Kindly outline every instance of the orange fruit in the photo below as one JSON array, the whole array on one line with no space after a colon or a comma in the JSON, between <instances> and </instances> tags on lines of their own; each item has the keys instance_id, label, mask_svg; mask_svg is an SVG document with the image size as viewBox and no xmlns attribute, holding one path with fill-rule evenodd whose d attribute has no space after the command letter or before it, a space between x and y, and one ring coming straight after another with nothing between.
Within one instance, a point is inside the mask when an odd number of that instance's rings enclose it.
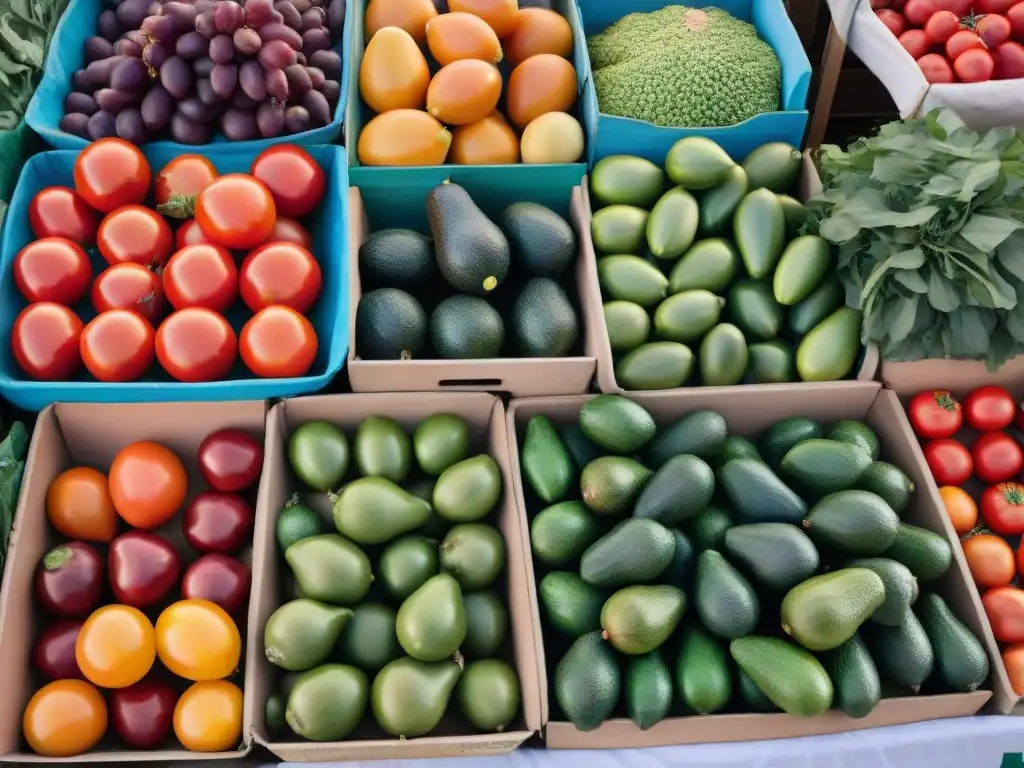
<instances>
[{"instance_id":1,"label":"orange fruit","mask_svg":"<svg viewBox=\"0 0 1024 768\"><path fill-rule=\"evenodd\" d=\"M173 724L175 735L187 750L202 752L221 752L235 749L241 740L243 693L237 686L224 680L195 682L182 694L174 709Z\"/></svg>"},{"instance_id":2,"label":"orange fruit","mask_svg":"<svg viewBox=\"0 0 1024 768\"><path fill-rule=\"evenodd\" d=\"M370 0L364 15L365 34L368 41L373 39L377 32L386 27L398 27L410 34L417 43L423 43L426 38L425 28L427 23L438 15L432 0Z\"/></svg>"},{"instance_id":3,"label":"orange fruit","mask_svg":"<svg viewBox=\"0 0 1024 768\"><path fill-rule=\"evenodd\" d=\"M103 736L107 728L108 716L107 706L101 694L95 687L84 681L67 679L49 683L38 690L29 701L23 716L23 732L30 748L39 755L54 758L69 757L81 754L93 748Z\"/></svg>"},{"instance_id":4,"label":"orange fruit","mask_svg":"<svg viewBox=\"0 0 1024 768\"><path fill-rule=\"evenodd\" d=\"M75 653L78 666L87 680L102 688L124 688L141 680L150 670L156 658L156 643L153 625L144 613L133 607L115 604L102 607L93 612L82 626L76 641Z\"/></svg>"},{"instance_id":5,"label":"orange fruit","mask_svg":"<svg viewBox=\"0 0 1024 768\"><path fill-rule=\"evenodd\" d=\"M357 152L360 163L369 166L407 166L440 165L444 163L453 138L444 126L424 111L404 109L387 112L377 116L364 126L358 140Z\"/></svg>"},{"instance_id":6,"label":"orange fruit","mask_svg":"<svg viewBox=\"0 0 1024 768\"><path fill-rule=\"evenodd\" d=\"M163 664L173 673L188 680L199 681L217 680L230 676L238 668L241 651L241 638L236 624L229 614L215 603L201 599L185 599L172 604L162 611L157 620L155 629L157 654Z\"/></svg>"},{"instance_id":7,"label":"orange fruit","mask_svg":"<svg viewBox=\"0 0 1024 768\"><path fill-rule=\"evenodd\" d=\"M445 125L464 125L481 120L493 112L501 95L502 83L501 74L493 64L474 59L463 59L444 66L431 80L427 93L427 112Z\"/></svg>"},{"instance_id":8,"label":"orange fruit","mask_svg":"<svg viewBox=\"0 0 1024 768\"><path fill-rule=\"evenodd\" d=\"M495 64L502 60L502 48L497 36L491 27L479 17L466 13L446 13L438 16L427 23L426 30L427 44L431 54L438 63L443 66L462 59L477 59Z\"/></svg>"},{"instance_id":9,"label":"orange fruit","mask_svg":"<svg viewBox=\"0 0 1024 768\"><path fill-rule=\"evenodd\" d=\"M978 521L978 508L971 496L961 488L953 486L944 486L939 489L939 494L944 504L947 515L958 534L965 534L974 528Z\"/></svg>"},{"instance_id":10,"label":"orange fruit","mask_svg":"<svg viewBox=\"0 0 1024 768\"><path fill-rule=\"evenodd\" d=\"M396 27L385 27L376 34L367 45L360 65L359 78L360 94L368 106L377 113L398 109L417 109L423 107L430 78L427 62L416 42L406 31Z\"/></svg>"},{"instance_id":11,"label":"orange fruit","mask_svg":"<svg viewBox=\"0 0 1024 768\"><path fill-rule=\"evenodd\" d=\"M1014 579L1016 572L1014 553L1009 544L999 536L988 534L973 535L962 542L962 548L972 576L977 585L984 588L998 587L1008 585Z\"/></svg>"},{"instance_id":12,"label":"orange fruit","mask_svg":"<svg viewBox=\"0 0 1024 768\"><path fill-rule=\"evenodd\" d=\"M107 477L97 470L87 467L75 467L60 474L53 480L47 490L46 509L48 520L59 533L70 539L110 543L117 533L118 517L111 499Z\"/></svg>"},{"instance_id":13,"label":"orange fruit","mask_svg":"<svg viewBox=\"0 0 1024 768\"><path fill-rule=\"evenodd\" d=\"M518 0L449 0L448 6L451 12L463 12L472 14L481 18L493 29L500 39L514 31L516 24L518 9Z\"/></svg>"},{"instance_id":14,"label":"orange fruit","mask_svg":"<svg viewBox=\"0 0 1024 768\"><path fill-rule=\"evenodd\" d=\"M466 165L511 164L519 163L519 141L514 130L510 127L500 112L495 111L481 120L458 127L453 133L450 155L452 163Z\"/></svg>"},{"instance_id":15,"label":"orange fruit","mask_svg":"<svg viewBox=\"0 0 1024 768\"><path fill-rule=\"evenodd\" d=\"M576 74L572 64L562 57L552 54L538 54L525 60L514 69L509 79L506 103L507 114L513 124L522 129L538 116L551 112L568 112L577 100L577 83Z\"/></svg>"},{"instance_id":16,"label":"orange fruit","mask_svg":"<svg viewBox=\"0 0 1024 768\"><path fill-rule=\"evenodd\" d=\"M573 40L571 28L567 20L560 14L551 10L540 8L525 8L518 11L515 29L505 40L504 47L506 60L513 67L532 56L544 53L570 58L573 51Z\"/></svg>"}]
</instances>

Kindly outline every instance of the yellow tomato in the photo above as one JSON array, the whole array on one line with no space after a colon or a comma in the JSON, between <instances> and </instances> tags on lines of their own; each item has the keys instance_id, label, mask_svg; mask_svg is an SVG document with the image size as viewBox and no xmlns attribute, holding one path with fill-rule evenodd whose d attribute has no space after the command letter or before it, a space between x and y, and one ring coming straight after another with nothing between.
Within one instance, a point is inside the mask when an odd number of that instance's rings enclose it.
<instances>
[{"instance_id":1,"label":"yellow tomato","mask_svg":"<svg viewBox=\"0 0 1024 768\"><path fill-rule=\"evenodd\" d=\"M217 752L236 749L241 740L243 693L235 684L222 680L196 682L184 692L176 704L173 717L173 725L176 736L187 750L204 752Z\"/></svg>"},{"instance_id":2,"label":"yellow tomato","mask_svg":"<svg viewBox=\"0 0 1024 768\"><path fill-rule=\"evenodd\" d=\"M68 679L49 683L36 692L30 700L23 715L23 731L30 748L38 754L47 757L71 757L92 749L104 735L108 721L107 707L102 696L96 688L85 681Z\"/></svg>"},{"instance_id":3,"label":"yellow tomato","mask_svg":"<svg viewBox=\"0 0 1024 768\"><path fill-rule=\"evenodd\" d=\"M84 676L91 682L103 688L123 688L138 682L148 673L156 658L156 644L153 625L143 613L134 607L122 605L109 605L98 609L85 621L76 641L75 653L77 662Z\"/></svg>"},{"instance_id":4,"label":"yellow tomato","mask_svg":"<svg viewBox=\"0 0 1024 768\"><path fill-rule=\"evenodd\" d=\"M971 496L963 489L953 486L944 486L939 489L939 494L944 504L947 515L957 533L962 534L969 532L978 524L978 511L977 506Z\"/></svg>"},{"instance_id":5,"label":"yellow tomato","mask_svg":"<svg viewBox=\"0 0 1024 768\"><path fill-rule=\"evenodd\" d=\"M156 647L159 658L172 673L192 681L212 681L230 676L238 667L241 650L241 641L238 628L228 613L212 602L200 599L188 599L174 603L161 613L156 624Z\"/></svg>"}]
</instances>

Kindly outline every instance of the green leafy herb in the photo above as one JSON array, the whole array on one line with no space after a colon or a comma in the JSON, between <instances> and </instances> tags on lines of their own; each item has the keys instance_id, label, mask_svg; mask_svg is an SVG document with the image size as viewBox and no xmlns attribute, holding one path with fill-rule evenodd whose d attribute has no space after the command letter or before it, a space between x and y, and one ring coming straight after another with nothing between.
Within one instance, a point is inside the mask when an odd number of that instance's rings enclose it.
<instances>
[{"instance_id":1,"label":"green leafy herb","mask_svg":"<svg viewBox=\"0 0 1024 768\"><path fill-rule=\"evenodd\" d=\"M1 575L8 547L23 476L28 443L28 434L24 425L20 422L13 422L6 437L0 443L0 573Z\"/></svg>"}]
</instances>

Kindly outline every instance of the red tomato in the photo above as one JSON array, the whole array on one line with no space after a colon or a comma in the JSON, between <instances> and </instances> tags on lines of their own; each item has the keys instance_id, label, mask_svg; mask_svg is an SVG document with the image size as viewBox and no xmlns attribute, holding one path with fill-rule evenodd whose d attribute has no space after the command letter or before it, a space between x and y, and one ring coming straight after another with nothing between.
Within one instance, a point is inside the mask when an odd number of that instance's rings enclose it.
<instances>
[{"instance_id":1,"label":"red tomato","mask_svg":"<svg viewBox=\"0 0 1024 768\"><path fill-rule=\"evenodd\" d=\"M276 211L274 200L268 188L258 180L245 174L229 174L215 179L200 194L197 199L195 217L205 235L222 246L233 249L249 249L265 242L274 226Z\"/></svg>"},{"instance_id":2,"label":"red tomato","mask_svg":"<svg viewBox=\"0 0 1024 768\"><path fill-rule=\"evenodd\" d=\"M127 309L135 311L154 324L164 310L165 299L160 278L155 272L139 264L132 262L125 262L108 267L98 276L93 284L91 292L91 301L98 314L113 309Z\"/></svg>"},{"instance_id":3,"label":"red tomato","mask_svg":"<svg viewBox=\"0 0 1024 768\"><path fill-rule=\"evenodd\" d=\"M16 255L13 267L14 280L21 294L30 302L41 302L46 301L69 305L77 303L87 293L92 276L92 271L87 254L76 242L59 237L47 237L29 244Z\"/></svg>"},{"instance_id":4,"label":"red tomato","mask_svg":"<svg viewBox=\"0 0 1024 768\"><path fill-rule=\"evenodd\" d=\"M903 12L906 5L907 0L890 0L889 7L899 12Z\"/></svg>"},{"instance_id":5,"label":"red tomato","mask_svg":"<svg viewBox=\"0 0 1024 768\"><path fill-rule=\"evenodd\" d=\"M939 485L948 485L961 486L970 478L974 468L971 455L962 444L951 438L931 440L924 447L923 452L934 478Z\"/></svg>"},{"instance_id":6,"label":"red tomato","mask_svg":"<svg viewBox=\"0 0 1024 768\"><path fill-rule=\"evenodd\" d=\"M237 353L237 336L224 316L206 308L192 307L175 312L162 322L156 334L156 355L162 367L175 379L185 382L202 382L222 379L230 370L235 361Z\"/></svg>"},{"instance_id":7,"label":"red tomato","mask_svg":"<svg viewBox=\"0 0 1024 768\"><path fill-rule=\"evenodd\" d=\"M904 8L904 16L911 26L920 28L924 26L930 17L940 8L937 3L932 0L908 0Z\"/></svg>"},{"instance_id":8,"label":"red tomato","mask_svg":"<svg viewBox=\"0 0 1024 768\"><path fill-rule=\"evenodd\" d=\"M62 237L84 246L92 245L95 241L99 218L97 214L75 190L67 187L54 186L42 189L32 199L29 210L29 220L33 233L37 238L54 237Z\"/></svg>"},{"instance_id":9,"label":"red tomato","mask_svg":"<svg viewBox=\"0 0 1024 768\"><path fill-rule=\"evenodd\" d=\"M11 331L11 345L13 357L20 368L32 379L47 381L66 380L79 370L82 362L79 349L79 341L83 328L82 322L74 312L65 306L49 302L30 304L16 318Z\"/></svg>"},{"instance_id":10,"label":"red tomato","mask_svg":"<svg viewBox=\"0 0 1024 768\"><path fill-rule=\"evenodd\" d=\"M902 14L890 9L875 10L875 14L890 31L895 36L899 37L906 29L906 22Z\"/></svg>"},{"instance_id":11,"label":"red tomato","mask_svg":"<svg viewBox=\"0 0 1024 768\"><path fill-rule=\"evenodd\" d=\"M137 380L148 370L154 359L154 331L150 322L134 311L123 309L113 309L98 315L84 327L80 340L81 356L88 371L97 379L104 382L124 382Z\"/></svg>"},{"instance_id":12,"label":"red tomato","mask_svg":"<svg viewBox=\"0 0 1024 768\"><path fill-rule=\"evenodd\" d=\"M993 532L1005 535L1017 535L1024 534L1024 485L1017 483L1002 483L988 487L981 496L981 506L982 516L986 526Z\"/></svg>"},{"instance_id":13,"label":"red tomato","mask_svg":"<svg viewBox=\"0 0 1024 768\"><path fill-rule=\"evenodd\" d=\"M308 230L297 220L285 217L278 216L267 242L277 242L282 241L294 243L303 247L308 250L313 250L313 239Z\"/></svg>"},{"instance_id":14,"label":"red tomato","mask_svg":"<svg viewBox=\"0 0 1024 768\"><path fill-rule=\"evenodd\" d=\"M951 437L961 428L963 419L960 403L954 399L949 391L926 391L917 394L911 401L908 408L909 417L915 432L919 437L933 439L938 438Z\"/></svg>"},{"instance_id":15,"label":"red tomato","mask_svg":"<svg viewBox=\"0 0 1024 768\"><path fill-rule=\"evenodd\" d=\"M1012 424L1017 411L1017 404L1008 391L1001 387L990 385L977 388L968 394L962 405L963 414L968 424L975 429L984 432L1004 429Z\"/></svg>"},{"instance_id":16,"label":"red tomato","mask_svg":"<svg viewBox=\"0 0 1024 768\"><path fill-rule=\"evenodd\" d=\"M974 4L976 12L982 14L1006 14L1009 9L1019 2L1019 0L975 0Z\"/></svg>"},{"instance_id":17,"label":"red tomato","mask_svg":"<svg viewBox=\"0 0 1024 768\"><path fill-rule=\"evenodd\" d=\"M176 249L179 250L189 245L194 245L214 242L204 235L201 228L195 219L191 218L184 221L178 229L175 236Z\"/></svg>"},{"instance_id":18,"label":"red tomato","mask_svg":"<svg viewBox=\"0 0 1024 768\"><path fill-rule=\"evenodd\" d=\"M1019 2L1010 8L1006 13L1007 18L1010 22L1013 36L1019 42L1024 42L1024 2Z\"/></svg>"},{"instance_id":19,"label":"red tomato","mask_svg":"<svg viewBox=\"0 0 1024 768\"><path fill-rule=\"evenodd\" d=\"M326 177L324 172L308 152L301 147L285 144L279 144L270 147L260 153L254 161L250 170L251 175L263 182L271 192L279 214L289 217L301 217L311 212L319 203L323 197L326 186Z\"/></svg>"},{"instance_id":20,"label":"red tomato","mask_svg":"<svg viewBox=\"0 0 1024 768\"><path fill-rule=\"evenodd\" d=\"M90 144L78 154L74 166L74 177L75 189L90 206L104 213L109 213L122 206L142 203L149 191L152 175L149 165L141 151L135 145L117 138L103 138Z\"/></svg>"},{"instance_id":21,"label":"red tomato","mask_svg":"<svg viewBox=\"0 0 1024 768\"><path fill-rule=\"evenodd\" d=\"M969 49L958 56L953 66L956 75L961 82L970 83L985 82L992 78L995 68L995 62L991 54L987 50Z\"/></svg>"},{"instance_id":22,"label":"red tomato","mask_svg":"<svg viewBox=\"0 0 1024 768\"><path fill-rule=\"evenodd\" d=\"M968 15L975 0L942 0L939 4L940 9L949 10L961 18Z\"/></svg>"},{"instance_id":23,"label":"red tomato","mask_svg":"<svg viewBox=\"0 0 1024 768\"><path fill-rule=\"evenodd\" d=\"M1003 432L987 432L976 440L971 451L976 475L986 483L998 483L1013 479L1024 467L1024 452L1014 438Z\"/></svg>"},{"instance_id":24,"label":"red tomato","mask_svg":"<svg viewBox=\"0 0 1024 768\"><path fill-rule=\"evenodd\" d=\"M239 429L222 429L207 436L200 445L197 451L197 462L200 473L207 484L216 491L233 493L242 491L256 484L260 477L263 463L263 442ZM186 537L192 542L186 529ZM208 551L195 547L199 551Z\"/></svg>"},{"instance_id":25,"label":"red tomato","mask_svg":"<svg viewBox=\"0 0 1024 768\"><path fill-rule=\"evenodd\" d=\"M923 30L915 29L911 29L903 33L899 38L900 43L912 58L919 59L927 53L929 46L927 38Z\"/></svg>"},{"instance_id":26,"label":"red tomato","mask_svg":"<svg viewBox=\"0 0 1024 768\"><path fill-rule=\"evenodd\" d=\"M996 640L1000 642L1011 643L1024 642L1024 591L1012 585L998 587L985 591L981 598L982 603L990 622L991 627Z\"/></svg>"},{"instance_id":27,"label":"red tomato","mask_svg":"<svg viewBox=\"0 0 1024 768\"><path fill-rule=\"evenodd\" d=\"M188 482L187 473L181 461L173 451L163 445L149 441L139 441L126 446L119 451L111 463L108 479L112 502L118 514L130 525L137 528L154 529L168 522L178 511L186 499Z\"/></svg>"},{"instance_id":28,"label":"red tomato","mask_svg":"<svg viewBox=\"0 0 1024 768\"><path fill-rule=\"evenodd\" d=\"M184 154L173 159L158 173L154 185L154 196L158 211L167 216L184 219L192 215L194 207L194 199L218 174L216 167L204 156L193 154Z\"/></svg>"},{"instance_id":29,"label":"red tomato","mask_svg":"<svg viewBox=\"0 0 1024 768\"><path fill-rule=\"evenodd\" d=\"M941 10L932 15L925 24L924 29L928 42L932 45L944 44L960 27L960 18L952 12L947 10Z\"/></svg>"},{"instance_id":30,"label":"red tomato","mask_svg":"<svg viewBox=\"0 0 1024 768\"><path fill-rule=\"evenodd\" d=\"M272 305L284 305L304 313L315 303L320 294L322 286L322 273L319 265L311 253L301 246L292 243L279 242L265 244L251 251L243 261L239 276L240 297L251 311L256 312Z\"/></svg>"},{"instance_id":31,"label":"red tomato","mask_svg":"<svg viewBox=\"0 0 1024 768\"><path fill-rule=\"evenodd\" d=\"M1002 660L1013 689L1018 696L1024 696L1024 645L1017 644L1007 647L1002 653ZM1018 558L1020 558L1020 554L1024 549L1018 551Z\"/></svg>"},{"instance_id":32,"label":"red tomato","mask_svg":"<svg viewBox=\"0 0 1024 768\"><path fill-rule=\"evenodd\" d=\"M220 246L208 244L186 246L173 255L164 270L162 279L164 291L171 306L178 310L190 307L204 307L220 312L227 310L234 302L238 294L238 270L230 253Z\"/></svg>"},{"instance_id":33,"label":"red tomato","mask_svg":"<svg viewBox=\"0 0 1024 768\"><path fill-rule=\"evenodd\" d=\"M1004 16L996 14L989 14L981 18L976 27L976 31L990 51L1010 39L1012 30L1010 21Z\"/></svg>"},{"instance_id":34,"label":"red tomato","mask_svg":"<svg viewBox=\"0 0 1024 768\"><path fill-rule=\"evenodd\" d=\"M314 362L318 347L317 335L312 325L302 314L287 306L271 306L260 311L251 318L242 329L239 345L242 359L247 368L259 378L291 378L305 375Z\"/></svg>"},{"instance_id":35,"label":"red tomato","mask_svg":"<svg viewBox=\"0 0 1024 768\"><path fill-rule=\"evenodd\" d=\"M976 32L965 29L957 32L946 42L945 48L946 54L951 62L955 62L957 58L965 52L974 49L984 49L984 43Z\"/></svg>"},{"instance_id":36,"label":"red tomato","mask_svg":"<svg viewBox=\"0 0 1024 768\"><path fill-rule=\"evenodd\" d=\"M889 7L889 0L870 0L870 6L872 10L877 10Z\"/></svg>"},{"instance_id":37,"label":"red tomato","mask_svg":"<svg viewBox=\"0 0 1024 768\"><path fill-rule=\"evenodd\" d=\"M927 54L918 59L917 63L926 81L933 84L949 83L953 83L955 79L952 68L948 60L943 55L931 53L933 54Z\"/></svg>"},{"instance_id":38,"label":"red tomato","mask_svg":"<svg viewBox=\"0 0 1024 768\"><path fill-rule=\"evenodd\" d=\"M98 249L109 264L114 264L129 261L152 267L162 267L170 255L173 247L173 237L169 226L164 218L150 209L137 205L129 205L120 208L107 215L100 224L97 235Z\"/></svg>"},{"instance_id":39,"label":"red tomato","mask_svg":"<svg viewBox=\"0 0 1024 768\"><path fill-rule=\"evenodd\" d=\"M1001 44L992 54L995 61L995 67L994 78L1002 80L1024 78L1024 44L1012 41ZM1024 39L1023 33L1020 39Z\"/></svg>"}]
</instances>

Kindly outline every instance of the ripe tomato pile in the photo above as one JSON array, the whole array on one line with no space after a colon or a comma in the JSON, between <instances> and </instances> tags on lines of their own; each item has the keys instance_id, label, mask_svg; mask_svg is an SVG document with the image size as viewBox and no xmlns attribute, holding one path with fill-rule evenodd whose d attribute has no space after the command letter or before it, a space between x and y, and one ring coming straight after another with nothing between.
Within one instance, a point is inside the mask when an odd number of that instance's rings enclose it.
<instances>
[{"instance_id":1,"label":"ripe tomato pile","mask_svg":"<svg viewBox=\"0 0 1024 768\"><path fill-rule=\"evenodd\" d=\"M870 0L876 14L917 62L926 80L931 83L969 83L1024 78L1024 0Z\"/></svg>"},{"instance_id":2,"label":"ripe tomato pile","mask_svg":"<svg viewBox=\"0 0 1024 768\"><path fill-rule=\"evenodd\" d=\"M982 594L982 602L996 639L1006 645L1002 655L1011 682L1018 695L1024 695L1024 590L1014 584L1019 574L1024 577L1024 547L1020 538L1024 531L1024 453L1019 442L1024 435L1024 412L1008 391L999 386L982 386L970 392L960 403L948 391L926 391L914 396L909 405L910 420L917 435L925 441L924 452L953 528L960 534L963 551L973 578ZM964 446L965 428L977 433L969 450Z\"/></svg>"},{"instance_id":3,"label":"ripe tomato pile","mask_svg":"<svg viewBox=\"0 0 1024 768\"><path fill-rule=\"evenodd\" d=\"M234 557L251 542L255 511L244 494L254 489L262 469L263 453L261 443L243 431L227 429L210 434L199 446L196 459L208 489L197 493L187 505L187 471L177 454L155 442L134 442L117 453L107 475L91 467L76 466L55 477L46 493L46 514L51 527L65 540L44 555L34 575L34 599L48 620L34 641L30 663L47 683L32 696L23 714L23 732L30 749L45 757L69 757L93 749L110 728L129 749L153 749L164 745L172 732L184 748L197 752L234 750L241 738L243 692L228 679L239 670L242 638L235 618L245 614L251 579L249 568ZM180 526L185 540L197 556L180 550L154 530L170 523L184 505Z\"/></svg>"},{"instance_id":4,"label":"ripe tomato pile","mask_svg":"<svg viewBox=\"0 0 1024 768\"><path fill-rule=\"evenodd\" d=\"M74 187L47 187L30 202L29 221L36 239L16 255L12 271L17 288L29 303L13 323L11 343L14 359L27 377L41 381L66 380L85 370L100 382L129 382L145 377L156 361L172 378L186 383L225 379L239 355L246 368L258 378L290 378L305 375L315 360L318 344L316 331L305 315L320 297L323 272L311 251L312 237L299 220L316 209L327 186L324 172L304 149L284 144L268 148L255 159L248 174L220 174L209 160L199 155L180 155L155 175L138 147L113 137L92 143L78 155L74 168ZM252 314L237 335L224 314L240 303ZM94 275L89 252L95 248L106 267ZM97 315L86 324L82 319L90 305ZM174 232L169 221L180 222Z\"/></svg>"}]
</instances>

